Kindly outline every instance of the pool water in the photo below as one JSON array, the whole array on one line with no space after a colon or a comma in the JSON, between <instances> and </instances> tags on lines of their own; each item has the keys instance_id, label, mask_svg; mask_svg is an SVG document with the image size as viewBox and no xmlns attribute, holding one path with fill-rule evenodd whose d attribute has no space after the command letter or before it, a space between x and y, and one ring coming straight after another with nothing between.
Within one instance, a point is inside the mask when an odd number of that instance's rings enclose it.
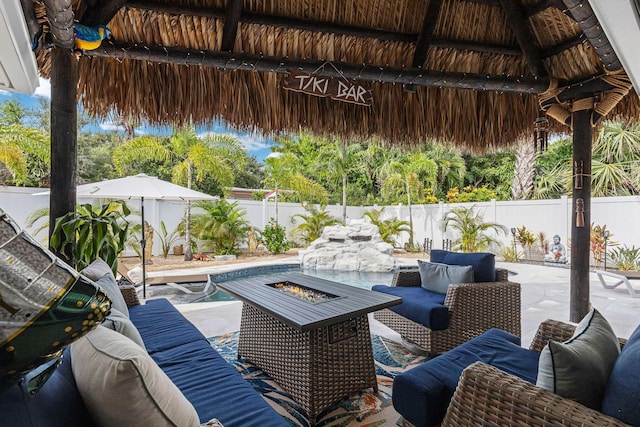
<instances>
[{"instance_id":1,"label":"pool water","mask_svg":"<svg viewBox=\"0 0 640 427\"><path fill-rule=\"evenodd\" d=\"M364 289L370 289L375 285L381 284L390 285L395 272L371 272L349 271L323 270L301 270L303 274L337 282ZM228 301L236 300L232 296L220 289L198 300L195 302L205 302ZM266 277L274 273L267 274L261 274L253 275L250 277Z\"/></svg>"}]
</instances>

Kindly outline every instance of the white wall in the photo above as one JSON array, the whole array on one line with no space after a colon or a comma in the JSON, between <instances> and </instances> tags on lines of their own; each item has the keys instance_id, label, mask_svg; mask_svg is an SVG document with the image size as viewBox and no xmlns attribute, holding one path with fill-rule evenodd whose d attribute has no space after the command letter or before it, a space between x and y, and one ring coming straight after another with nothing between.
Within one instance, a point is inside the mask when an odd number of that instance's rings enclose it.
<instances>
[{"instance_id":1,"label":"white wall","mask_svg":"<svg viewBox=\"0 0 640 427\"><path fill-rule=\"evenodd\" d=\"M564 196L559 199L531 201L495 201L478 203L417 205L412 206L415 242L421 245L425 238L433 239L433 248L442 248L442 239L454 239L456 235L442 230L442 220L445 214L457 206L473 206L483 214L485 221L495 222L509 228L524 226L536 234L542 231L550 238L555 234L559 234L565 246L569 247L572 214L571 199ZM605 226L612 232L611 240L627 246L640 246L640 221L635 220L640 216L640 196L622 197L593 198L591 208L591 222ZM49 199L47 195L36 196L32 194L47 190L30 188L0 187L0 206L24 228L26 217L37 208L48 207ZM169 232L175 229L184 216L187 203L179 201L145 200L145 218L156 230L160 230L160 220L164 221ZM260 230L275 216L275 201L271 199L267 201L254 201L238 200L238 205L246 210L247 218L252 225ZM306 213L300 204L278 202L278 221L289 231L295 227L290 218L297 213ZM382 218L395 216L408 221L409 211L406 205L386 206ZM351 219L361 219L365 211L380 206L348 206L347 217ZM342 219L342 205L331 205L326 208L336 218ZM153 249L155 256L161 253L160 240L156 231ZM509 233L497 237L505 245L510 245L513 237ZM128 202L132 209L139 210L140 201L132 200ZM405 232L399 239L399 247L408 241L408 236ZM139 215L133 215L130 221L140 221ZM40 240L48 235L44 232L37 236Z\"/></svg>"}]
</instances>

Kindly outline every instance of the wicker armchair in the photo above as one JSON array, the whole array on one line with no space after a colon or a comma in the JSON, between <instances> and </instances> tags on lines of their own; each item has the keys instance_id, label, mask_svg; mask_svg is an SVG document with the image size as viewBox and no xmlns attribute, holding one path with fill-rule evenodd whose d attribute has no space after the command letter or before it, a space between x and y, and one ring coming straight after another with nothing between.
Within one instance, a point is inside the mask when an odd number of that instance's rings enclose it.
<instances>
[{"instance_id":1,"label":"wicker armchair","mask_svg":"<svg viewBox=\"0 0 640 427\"><path fill-rule=\"evenodd\" d=\"M558 425L569 426L627 426L627 424L593 410L573 401L559 396L481 362L476 362L464 370L441 426L513 425L540 426ZM548 340L565 341L572 336L575 326L556 321L548 320L541 324L529 349L540 352ZM620 339L621 346L625 345L626 339Z\"/></svg>"},{"instance_id":2,"label":"wicker armchair","mask_svg":"<svg viewBox=\"0 0 640 427\"><path fill-rule=\"evenodd\" d=\"M450 320L448 330L434 330L406 318L389 309L385 309L374 313L374 318L399 333L409 346L433 355L443 353L475 337L492 328L498 328L519 336L521 335L521 295L520 284L508 281L508 271L504 269L496 269L496 282L453 284L449 285L444 304L449 310ZM404 270L396 273L391 286L420 286L421 281L418 270Z\"/></svg>"}]
</instances>

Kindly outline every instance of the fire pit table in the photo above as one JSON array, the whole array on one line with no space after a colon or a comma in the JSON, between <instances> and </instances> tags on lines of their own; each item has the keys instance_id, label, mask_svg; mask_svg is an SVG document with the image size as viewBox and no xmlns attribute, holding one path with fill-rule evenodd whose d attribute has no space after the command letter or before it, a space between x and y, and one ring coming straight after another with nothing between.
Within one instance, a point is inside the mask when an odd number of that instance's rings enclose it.
<instances>
[{"instance_id":1,"label":"fire pit table","mask_svg":"<svg viewBox=\"0 0 640 427\"><path fill-rule=\"evenodd\" d=\"M402 302L401 298L297 273L287 273L263 277L258 277L217 284L217 286L243 301L238 350L238 356L247 359L265 371L307 411L311 425L315 424L316 418L322 410L349 394L371 387L377 392L376 375L367 314Z\"/></svg>"}]
</instances>

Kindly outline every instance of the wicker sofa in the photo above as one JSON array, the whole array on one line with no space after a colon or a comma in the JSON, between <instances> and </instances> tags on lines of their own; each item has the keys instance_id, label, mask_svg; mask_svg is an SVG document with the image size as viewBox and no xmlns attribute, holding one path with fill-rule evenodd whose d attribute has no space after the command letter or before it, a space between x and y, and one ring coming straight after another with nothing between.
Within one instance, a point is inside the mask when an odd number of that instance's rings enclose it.
<instances>
[{"instance_id":1,"label":"wicker sofa","mask_svg":"<svg viewBox=\"0 0 640 427\"><path fill-rule=\"evenodd\" d=\"M403 297L403 304L374 313L374 318L399 333L410 349L415 347L429 354L435 355L443 353L475 337L492 328L499 328L520 337L521 331L521 295L520 284L508 280L508 270L497 268L495 272L495 282L482 282L450 284L446 294L438 295L421 287L421 277L418 270L401 270L395 273L391 286L376 285L373 290ZM421 317L421 313L411 310L407 318L407 310L402 311L407 304L418 304L418 298L428 297L431 301L424 306L437 304L441 307L431 307L430 322Z\"/></svg>"},{"instance_id":2,"label":"wicker sofa","mask_svg":"<svg viewBox=\"0 0 640 427\"><path fill-rule=\"evenodd\" d=\"M216 417L225 427L266 426L285 426L289 425L235 369L213 349L205 337L166 299L151 300L141 306L133 286L120 286L121 290L129 311L130 319L139 332L148 353L162 370L178 388L195 409L202 424ZM65 350L62 362L36 395L30 395L24 380L8 388L0 388L0 425L18 427L91 427L105 424L91 418L86 404L82 398L71 367L71 346ZM130 413L131 421L128 425L151 425L134 412ZM121 407L112 407L112 411L128 411ZM104 397L104 405L110 406L109 398Z\"/></svg>"}]
</instances>

